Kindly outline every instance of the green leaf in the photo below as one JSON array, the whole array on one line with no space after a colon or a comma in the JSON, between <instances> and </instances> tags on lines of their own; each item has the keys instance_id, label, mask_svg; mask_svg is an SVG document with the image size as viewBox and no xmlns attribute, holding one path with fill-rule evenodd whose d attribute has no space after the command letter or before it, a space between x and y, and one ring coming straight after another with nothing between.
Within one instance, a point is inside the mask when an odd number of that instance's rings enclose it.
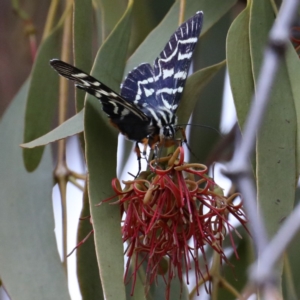
<instances>
[{"instance_id":1,"label":"green leaf","mask_svg":"<svg viewBox=\"0 0 300 300\"><path fill-rule=\"evenodd\" d=\"M138 270L136 280L134 287L134 294L131 296L133 277L126 286L126 290L127 300L136 300L145 299L149 300L162 299L166 299L167 286L165 281L161 275L157 275L157 280L153 283L152 283L150 287L146 287L147 277L146 272L147 264L143 257L140 257L138 264L141 264ZM170 295L169 299L176 300L176 299L181 300L189 299L189 294L188 289L184 281L180 282L178 276L172 279L170 287ZM135 267L135 256L133 256L130 267L128 278L133 271Z\"/></svg>"},{"instance_id":2,"label":"green leaf","mask_svg":"<svg viewBox=\"0 0 300 300\"><path fill-rule=\"evenodd\" d=\"M178 124L187 123L188 120L193 110L196 103L199 98L200 93L203 88L221 68L225 66L226 62L227 61L223 61L219 63L203 69L196 72L188 78L187 82L185 86L181 101L178 110Z\"/></svg>"},{"instance_id":3,"label":"green leaf","mask_svg":"<svg viewBox=\"0 0 300 300\"><path fill-rule=\"evenodd\" d=\"M298 279L300 275L299 262L300 232L298 231L289 245L288 244L287 250L284 256L283 282L282 287L283 291L284 299L294 300L299 299L300 291L300 287L298 283ZM300 190L299 185L296 190L295 201L295 206L299 205L300 195Z\"/></svg>"},{"instance_id":4,"label":"green leaf","mask_svg":"<svg viewBox=\"0 0 300 300\"><path fill-rule=\"evenodd\" d=\"M252 96L254 92L254 87L250 54L249 29L250 6L247 7L233 22L228 33L226 49L227 51L227 63L230 79L230 83L234 101L239 125L243 128L250 106Z\"/></svg>"},{"instance_id":5,"label":"green leaf","mask_svg":"<svg viewBox=\"0 0 300 300\"><path fill-rule=\"evenodd\" d=\"M63 22L60 22L48 37L43 42L39 49L31 74L30 89L29 87L27 102L25 118L24 143L31 141L47 133L50 129L58 99L58 86L59 78L57 75L49 65L49 60L60 55L60 51L62 28ZM40 162L45 147L41 147L33 150L23 149L23 158L26 169L30 172L36 169Z\"/></svg>"},{"instance_id":6,"label":"green leaf","mask_svg":"<svg viewBox=\"0 0 300 300\"><path fill-rule=\"evenodd\" d=\"M131 56L137 48L143 41L147 36L158 24L167 12L169 7L172 5L171 0L159 1L161 0L151 0L151 3L147 0L140 0L138 1L134 1L133 10L133 19L131 31L131 37L129 45L129 53Z\"/></svg>"},{"instance_id":7,"label":"green leaf","mask_svg":"<svg viewBox=\"0 0 300 300\"><path fill-rule=\"evenodd\" d=\"M294 205L294 197L296 185L296 117L292 91L287 71L286 64L282 64L272 88L271 96L267 112L264 118L262 128L258 134L257 141L256 155L257 161L257 185L259 205L263 213L269 235L272 236L278 229L282 220L290 213ZM274 14L270 2L266 0L254 0L251 8L250 31L250 39L252 62L252 66L254 73L254 78L257 78L262 60L263 50L266 45L269 31L274 21Z\"/></svg>"},{"instance_id":8,"label":"green leaf","mask_svg":"<svg viewBox=\"0 0 300 300\"><path fill-rule=\"evenodd\" d=\"M224 86L225 68L221 68L203 89L194 108L192 116L192 124L200 124L219 129L220 123ZM209 30L199 41L200 47L196 48L194 63L193 65L195 69L206 67L225 59L225 47L224 47L228 29L231 21L229 13L228 13ZM211 129L198 127L199 126L190 126L190 135L188 139L188 142L193 152L197 154L197 157L200 162L205 162L217 140L220 138L219 134ZM212 51L212 49L218 49L218 51Z\"/></svg>"},{"instance_id":9,"label":"green leaf","mask_svg":"<svg viewBox=\"0 0 300 300\"><path fill-rule=\"evenodd\" d=\"M300 62L299 57L294 49L290 43L285 58L289 80L293 97L295 109L297 117L297 169L298 175L300 172L300 84L299 86L300 78Z\"/></svg>"},{"instance_id":10,"label":"green leaf","mask_svg":"<svg viewBox=\"0 0 300 300\"><path fill-rule=\"evenodd\" d=\"M1 158L0 163L0 234L1 238L0 253L1 278L11 299L33 300L38 299L69 299L67 281L63 267L58 254L54 230L53 210L51 201L53 180L52 175L53 166L49 147L45 151L39 166L34 173L29 173L25 170L22 158L22 151L18 146L22 139L26 98L28 91L29 81L20 90L3 117L0 127L0 137L2 141L0 149Z\"/></svg>"},{"instance_id":11,"label":"green leaf","mask_svg":"<svg viewBox=\"0 0 300 300\"><path fill-rule=\"evenodd\" d=\"M78 280L82 297L83 300L100 300L104 299L100 278L95 248L94 238L93 234L76 250L77 262L77 270ZM81 213L80 218L86 218L79 222L78 231L77 242L79 243L88 236L93 229L92 225L90 223L89 219L86 219L90 214L89 202L88 195L87 186L86 184L83 199L83 207Z\"/></svg>"},{"instance_id":12,"label":"green leaf","mask_svg":"<svg viewBox=\"0 0 300 300\"><path fill-rule=\"evenodd\" d=\"M128 61L125 71L126 74L142 62L147 62L152 63L163 49L170 37L178 27L179 7L180 1L176 1L161 23L152 31ZM204 13L204 21L201 36L214 24L235 4L236 0L221 1L215 0L205 1L207 0L186 0L185 15L187 19L194 15L197 11L202 10Z\"/></svg>"},{"instance_id":13,"label":"green leaf","mask_svg":"<svg viewBox=\"0 0 300 300\"><path fill-rule=\"evenodd\" d=\"M170 290L170 295L169 299L176 300L188 300L189 298L189 294L188 289L185 283L183 281L182 283L182 287L179 278L177 277L176 277L172 279ZM158 280L157 284L153 284L151 287L149 294L147 298L149 300L162 299L166 299L166 284L162 276L158 276Z\"/></svg>"},{"instance_id":14,"label":"green leaf","mask_svg":"<svg viewBox=\"0 0 300 300\"><path fill-rule=\"evenodd\" d=\"M93 13L92 0L86 0L84 1L80 0L75 0L74 3L74 41L74 59L76 67L83 70L89 71L92 66L92 44L93 22ZM84 100L85 94L82 90L76 89L76 111L79 112L84 106Z\"/></svg>"},{"instance_id":15,"label":"green leaf","mask_svg":"<svg viewBox=\"0 0 300 300\"><path fill-rule=\"evenodd\" d=\"M252 241L245 229L240 226L235 230L238 230L240 235L243 236L241 240L236 238L236 235L233 234L234 241L237 246L238 259L233 252L229 260L229 264L224 264L222 268L222 274L223 278L233 286L238 292L242 293L244 287L246 286L248 278L247 270L252 262L254 261L254 256L251 245ZM218 299L237 299L231 292L226 289L221 285L221 287L217 287L218 289ZM232 250L231 242L228 243L229 238L227 235L226 241Z\"/></svg>"},{"instance_id":16,"label":"green leaf","mask_svg":"<svg viewBox=\"0 0 300 300\"><path fill-rule=\"evenodd\" d=\"M56 128L44 135L28 143L23 144L19 145L24 148L32 148L42 146L61 139L83 132L83 123L84 109L77 114L67 120Z\"/></svg>"},{"instance_id":17,"label":"green leaf","mask_svg":"<svg viewBox=\"0 0 300 300\"><path fill-rule=\"evenodd\" d=\"M98 28L98 30L101 30L102 37L102 41L104 41L114 28L122 16L126 8L126 5L124 1L120 0L95 0L95 2L97 9L96 11L97 13L96 17L99 18L99 22L97 23L101 24L101 28Z\"/></svg>"},{"instance_id":18,"label":"green leaf","mask_svg":"<svg viewBox=\"0 0 300 300\"><path fill-rule=\"evenodd\" d=\"M111 187L111 180L116 176L117 131L109 124L108 119L105 114L101 111L99 102L92 97L87 97L84 121L85 125L86 155L89 174L88 189L89 193L91 213L95 232L94 234L98 263L105 299L119 299L121 300L126 298L123 280L123 270L124 262L120 223L120 207L104 203L99 207L94 207L97 203L113 195L114 193ZM96 58L92 72L93 75L115 90L119 87L122 77L130 34L132 3L131 1L124 15L111 34L101 48Z\"/></svg>"},{"instance_id":19,"label":"green leaf","mask_svg":"<svg viewBox=\"0 0 300 300\"><path fill-rule=\"evenodd\" d=\"M262 212L268 234L271 237L276 233L283 219L287 217L293 208L294 204L294 197L296 185L297 164L296 153L297 148L296 145L297 140L296 129L296 118L292 88L290 83L286 64L282 63L278 71L271 93L267 111L264 117L263 124L257 137L256 156L257 167L256 171L257 177L257 190L258 204ZM254 0L251 7L250 30L250 41L253 75L256 80L259 73L260 65L263 59L263 51L266 46L269 31L274 21L274 14L270 2L266 0ZM277 265L278 274L281 274L283 264L281 259Z\"/></svg>"}]
</instances>

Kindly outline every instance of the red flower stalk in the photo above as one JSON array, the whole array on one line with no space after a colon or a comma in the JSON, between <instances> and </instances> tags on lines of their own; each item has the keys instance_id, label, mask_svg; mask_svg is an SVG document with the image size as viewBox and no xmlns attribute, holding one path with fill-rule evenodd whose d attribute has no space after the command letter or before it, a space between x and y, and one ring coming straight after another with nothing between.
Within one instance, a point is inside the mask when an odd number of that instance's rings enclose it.
<instances>
[{"instance_id":1,"label":"red flower stalk","mask_svg":"<svg viewBox=\"0 0 300 300\"><path fill-rule=\"evenodd\" d=\"M187 285L189 282L188 272L192 267L192 260L195 271L196 283L202 278L205 282L204 277L209 278L209 272L207 264L205 274L201 271L198 258L201 253L205 261L205 253L204 246L209 246L219 254L222 261L227 261L222 246L224 237L228 232L236 255L237 255L231 233L232 226L228 220L229 213L235 216L244 227L246 219L242 210L242 204L233 205L232 201L239 195L235 194L228 198L224 197L218 190L220 190L214 181L206 175L207 167L201 164L185 164L183 147L179 147L172 156L150 161L151 172L143 172L139 178L134 180L125 182L125 188L123 192L117 179L113 179L113 187L120 200L114 203L120 203L123 222L122 230L123 242L129 244L125 252L128 258L125 274L125 281L127 281L131 262L133 265L132 277L133 281L131 294L133 294L138 270L142 264L146 265L147 287L156 281L158 274L162 275L166 284L166 299L169 299L170 285L173 278L177 275L181 283L185 273Z\"/></svg>"},{"instance_id":2,"label":"red flower stalk","mask_svg":"<svg viewBox=\"0 0 300 300\"><path fill-rule=\"evenodd\" d=\"M291 36L291 40L298 55L300 55L300 40L299 35L300 31L300 27L293 27L292 29Z\"/></svg>"}]
</instances>

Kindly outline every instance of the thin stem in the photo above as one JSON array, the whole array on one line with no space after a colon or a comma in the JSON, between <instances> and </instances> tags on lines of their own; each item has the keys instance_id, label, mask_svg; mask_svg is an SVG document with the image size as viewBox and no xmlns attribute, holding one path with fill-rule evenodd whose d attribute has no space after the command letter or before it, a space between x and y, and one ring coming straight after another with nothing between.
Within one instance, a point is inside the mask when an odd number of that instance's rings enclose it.
<instances>
[{"instance_id":1,"label":"thin stem","mask_svg":"<svg viewBox=\"0 0 300 300\"><path fill-rule=\"evenodd\" d=\"M44 29L43 38L42 37L43 41L50 33L53 28L53 26L59 2L59 0L52 0L50 5L49 12L47 17L46 24Z\"/></svg>"},{"instance_id":2,"label":"thin stem","mask_svg":"<svg viewBox=\"0 0 300 300\"><path fill-rule=\"evenodd\" d=\"M186 0L180 0L179 18L179 25L180 25L184 22L185 10L186 4Z\"/></svg>"},{"instance_id":3,"label":"thin stem","mask_svg":"<svg viewBox=\"0 0 300 300\"><path fill-rule=\"evenodd\" d=\"M300 226L300 204L298 204L294 210L290 215L285 221L271 241L261 254L260 261L257 260L253 265L250 270L251 271L250 276L251 279L258 284L265 281L273 279L274 281L274 272L273 270L274 266L284 252L287 246L292 240L295 235L299 230Z\"/></svg>"},{"instance_id":4,"label":"thin stem","mask_svg":"<svg viewBox=\"0 0 300 300\"><path fill-rule=\"evenodd\" d=\"M209 274L206 273L198 282L193 288L189 294L189 299L192 300L196 295L197 291L199 287L210 279L210 278Z\"/></svg>"},{"instance_id":5,"label":"thin stem","mask_svg":"<svg viewBox=\"0 0 300 300\"><path fill-rule=\"evenodd\" d=\"M221 285L233 295L240 300L245 300L245 299L231 284L222 277L220 277L219 280Z\"/></svg>"},{"instance_id":6,"label":"thin stem","mask_svg":"<svg viewBox=\"0 0 300 300\"><path fill-rule=\"evenodd\" d=\"M62 236L63 242L63 263L67 273L67 262L66 258L67 252L67 214L66 191L69 174L69 171L66 162L66 148L65 139L58 141L58 156L57 165L54 171L55 177L58 183L59 188L61 197L62 213L63 232ZM70 56L71 50L70 44L72 35L71 33L72 15L69 13L65 19L63 35L62 46L62 52L61 56L63 61L68 61ZM68 85L67 81L61 78L60 80L59 103L59 112L58 121L61 125L66 119L66 113L68 94ZM69 7L72 3L72 0L66 0L66 11Z\"/></svg>"},{"instance_id":7,"label":"thin stem","mask_svg":"<svg viewBox=\"0 0 300 300\"><path fill-rule=\"evenodd\" d=\"M80 174L74 171L70 170L70 175L76 178L76 179L85 180L86 180L86 174Z\"/></svg>"},{"instance_id":8,"label":"thin stem","mask_svg":"<svg viewBox=\"0 0 300 300\"><path fill-rule=\"evenodd\" d=\"M256 142L256 135L261 126L267 107L275 77L287 43L289 42L289 33L292 22L297 11L298 0L285 0L282 5L277 18L270 33L269 42L269 46L265 51L263 63L257 84L256 94L253 96L251 109L246 122L242 141L235 147L234 155L232 160L228 167L228 173L237 184L244 198L244 203L252 232L257 255L263 251L267 244L267 236L265 227L257 209L256 202L256 193L251 170L250 161Z\"/></svg>"},{"instance_id":9,"label":"thin stem","mask_svg":"<svg viewBox=\"0 0 300 300\"><path fill-rule=\"evenodd\" d=\"M78 188L80 191L84 191L84 186L80 185L77 181L76 178L72 177L74 176L69 176L68 179L68 181Z\"/></svg>"},{"instance_id":10,"label":"thin stem","mask_svg":"<svg viewBox=\"0 0 300 300\"><path fill-rule=\"evenodd\" d=\"M29 41L31 55L32 57L33 62L34 61L37 51L36 31L36 29L30 17L20 6L19 0L12 0L13 11L23 20L24 24L24 31L28 37Z\"/></svg>"},{"instance_id":11,"label":"thin stem","mask_svg":"<svg viewBox=\"0 0 300 300\"><path fill-rule=\"evenodd\" d=\"M211 274L213 284L212 289L212 297L211 295L212 300L217 300L218 298L218 294L220 279L220 254L216 252L214 252L212 266L210 272L210 276Z\"/></svg>"},{"instance_id":12,"label":"thin stem","mask_svg":"<svg viewBox=\"0 0 300 300\"><path fill-rule=\"evenodd\" d=\"M299 1L295 0L285 0L282 4L276 20L270 32L268 47L265 52L264 59L257 85L256 94L253 96L251 109L244 127L243 139L236 145L233 158L231 162L228 166L228 174L237 184L244 199L244 203L251 228L255 247L259 261L259 269L258 266L258 260L251 270L250 278L255 285L263 288L263 294L269 292L274 279L274 265L286 247L291 238L300 227L300 206L298 209L298 216L295 216L295 210L284 224L268 246L267 236L265 227L262 219L257 210L256 201L257 197L250 164L250 159L253 153L255 146L257 133L261 126L269 101L272 88L279 66L280 61L284 58L285 49L290 40L289 35L291 26L297 12ZM285 224L289 224L288 228Z\"/></svg>"},{"instance_id":13,"label":"thin stem","mask_svg":"<svg viewBox=\"0 0 300 300\"><path fill-rule=\"evenodd\" d=\"M271 5L273 9L275 15L279 14L278 13L278 9L275 1L274 0L270 0Z\"/></svg>"},{"instance_id":14,"label":"thin stem","mask_svg":"<svg viewBox=\"0 0 300 300\"><path fill-rule=\"evenodd\" d=\"M286 279L288 294L290 300L296 300L298 299L295 287L294 282L293 276L289 259L287 254L285 252L284 257L284 272Z\"/></svg>"}]
</instances>

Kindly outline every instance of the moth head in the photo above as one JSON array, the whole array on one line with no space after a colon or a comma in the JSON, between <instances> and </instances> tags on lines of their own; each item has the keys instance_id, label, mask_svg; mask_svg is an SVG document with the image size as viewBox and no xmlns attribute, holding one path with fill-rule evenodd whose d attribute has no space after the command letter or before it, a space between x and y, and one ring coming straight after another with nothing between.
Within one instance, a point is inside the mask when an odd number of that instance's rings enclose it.
<instances>
[{"instance_id":1,"label":"moth head","mask_svg":"<svg viewBox=\"0 0 300 300\"><path fill-rule=\"evenodd\" d=\"M174 126L173 124L169 124L164 126L160 129L160 136L161 136L166 139L174 139L175 135L175 131Z\"/></svg>"}]
</instances>

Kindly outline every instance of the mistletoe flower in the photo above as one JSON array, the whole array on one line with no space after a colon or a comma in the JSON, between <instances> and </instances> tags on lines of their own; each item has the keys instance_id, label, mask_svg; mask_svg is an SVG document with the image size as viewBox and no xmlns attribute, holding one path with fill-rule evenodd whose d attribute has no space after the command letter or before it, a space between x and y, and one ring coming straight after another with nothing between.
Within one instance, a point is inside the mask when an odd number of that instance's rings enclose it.
<instances>
[{"instance_id":1,"label":"mistletoe flower","mask_svg":"<svg viewBox=\"0 0 300 300\"><path fill-rule=\"evenodd\" d=\"M157 281L157 276L162 275L166 285L166 298L169 299L170 286L173 278L177 276L181 283L184 278L189 285L189 275L188 271L194 268L196 281L209 279L209 269L205 261L206 270L202 271L198 259L201 255L206 260L204 247L210 247L219 254L222 261L227 261L222 246L224 235L229 234L234 251L237 255L231 233L232 226L228 220L229 213L237 218L241 224L245 227L246 219L242 210L242 204L234 205L233 200L239 195L235 194L227 198L222 195L221 190L212 179L207 176L207 166L200 164L190 164L184 163L184 148L178 147L172 156L160 158L150 162L150 172L144 172L135 180L124 182L126 188L122 190L117 179L113 179L113 187L120 200L114 203L120 203L122 218L122 233L123 241L127 246L125 252L128 257L125 274L125 282L132 278L132 294L133 294L139 268L145 267L146 279L146 288Z\"/></svg>"}]
</instances>

